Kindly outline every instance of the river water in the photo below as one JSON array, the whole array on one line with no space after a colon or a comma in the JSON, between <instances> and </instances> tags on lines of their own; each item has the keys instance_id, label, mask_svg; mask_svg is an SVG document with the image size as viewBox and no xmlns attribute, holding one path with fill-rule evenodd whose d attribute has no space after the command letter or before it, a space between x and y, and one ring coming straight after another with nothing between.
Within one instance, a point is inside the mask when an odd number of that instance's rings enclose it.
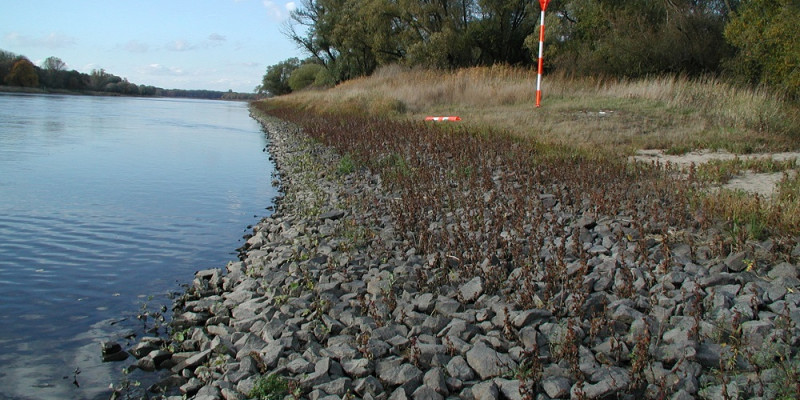
<instances>
[{"instance_id":1,"label":"river water","mask_svg":"<svg viewBox=\"0 0 800 400\"><path fill-rule=\"evenodd\" d=\"M196 270L221 267L236 258L235 249L242 245L242 233L267 213L277 189L271 186L272 165L264 149L267 144L258 122L249 117L246 103L197 100L14 94L0 94L0 399L108 399L110 384L129 378L120 372L135 360L103 363L100 354L100 341L109 339L132 344L129 334L140 336L155 326L152 318L142 322L137 315L171 305L169 295L191 281Z\"/></svg>"}]
</instances>

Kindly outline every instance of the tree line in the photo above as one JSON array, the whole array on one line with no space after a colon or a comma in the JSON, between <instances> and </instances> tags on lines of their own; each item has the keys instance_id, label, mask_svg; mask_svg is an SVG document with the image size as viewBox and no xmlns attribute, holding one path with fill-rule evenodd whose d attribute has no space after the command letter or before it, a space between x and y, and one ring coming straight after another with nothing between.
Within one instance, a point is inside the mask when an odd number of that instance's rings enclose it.
<instances>
[{"instance_id":1,"label":"tree line","mask_svg":"<svg viewBox=\"0 0 800 400\"><path fill-rule=\"evenodd\" d=\"M75 70L67 70L67 64L59 58L54 56L49 57L43 61L41 66L37 66L26 57L0 49L0 85L39 89L50 91L59 91L108 94L134 96L172 97L229 100L253 100L258 96L251 93L240 93L228 91L165 89L149 85L138 85L130 82L126 79L107 72L103 69L94 69L88 74L79 72Z\"/></svg>"},{"instance_id":2,"label":"tree line","mask_svg":"<svg viewBox=\"0 0 800 400\"><path fill-rule=\"evenodd\" d=\"M795 100L800 98L800 44L795 24L800 18L800 0L551 0L546 16L545 66L549 72L558 72L568 76L602 76L634 78L658 74L715 75L750 84L765 84ZM390 64L449 69L502 63L523 66L533 66L538 56L540 2L533 0L302 0L284 30L285 35L308 55L306 60L290 59L269 67L257 91L278 95L309 86L326 86L371 73L380 66Z\"/></svg>"}]
</instances>

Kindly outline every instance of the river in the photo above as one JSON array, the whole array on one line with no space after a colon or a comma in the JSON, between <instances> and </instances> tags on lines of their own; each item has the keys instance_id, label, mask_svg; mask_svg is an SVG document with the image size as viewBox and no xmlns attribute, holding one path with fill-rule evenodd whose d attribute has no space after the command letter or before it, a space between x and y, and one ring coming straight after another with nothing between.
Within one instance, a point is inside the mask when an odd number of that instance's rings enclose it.
<instances>
[{"instance_id":1,"label":"river","mask_svg":"<svg viewBox=\"0 0 800 400\"><path fill-rule=\"evenodd\" d=\"M0 399L103 399L109 397L109 385L131 377L121 375L122 368L133 363L133 358L120 362L102 362L99 342L114 339L124 346L156 326L153 318L143 321L136 316L170 306L170 295L192 280L195 270L222 267L236 257L235 249L242 245L243 232L266 214L277 191L271 184L272 165L265 149L267 142L259 124L249 116L246 103L201 100L16 94L0 94Z\"/></svg>"}]
</instances>

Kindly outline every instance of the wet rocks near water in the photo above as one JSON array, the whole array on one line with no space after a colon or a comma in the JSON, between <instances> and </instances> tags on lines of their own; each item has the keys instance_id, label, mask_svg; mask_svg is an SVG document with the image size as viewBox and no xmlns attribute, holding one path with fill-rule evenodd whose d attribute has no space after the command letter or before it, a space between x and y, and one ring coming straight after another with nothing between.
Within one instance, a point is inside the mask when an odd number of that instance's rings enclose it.
<instances>
[{"instance_id":1,"label":"wet rocks near water","mask_svg":"<svg viewBox=\"0 0 800 400\"><path fill-rule=\"evenodd\" d=\"M455 269L435 269L436 256L417 253L413 244L399 238L388 206L393 198L381 188L381 178L363 170L345 175L336 172L336 155L307 139L295 127L279 121L263 120L271 142L270 151L280 173L282 195L273 214L254 227L238 260L222 268L199 271L188 289L175 306L170 339L145 338L129 350L141 370L170 370L170 375L150 389L196 399L250 399L269 376L281 376L282 394L311 399L397 399L722 398L775 397L797 378L796 357L800 340L800 282L796 256L779 262L768 257L770 243L754 243L751 249L712 258L709 248L668 247L662 237L640 237L635 248L618 238L639 235L624 221L587 215L569 216L586 259L563 266L563 276L576 289L547 292L548 281L521 306L517 291L524 291L522 270L511 271L509 288L498 290L484 278L436 280L429 274L454 273ZM639 267L630 254L668 259L661 270ZM557 200L544 196L549 208L557 208ZM109 356L121 352L109 344Z\"/></svg>"},{"instance_id":2,"label":"wet rocks near water","mask_svg":"<svg viewBox=\"0 0 800 400\"><path fill-rule=\"evenodd\" d=\"M117 361L122 361L128 358L129 354L125 351L119 343L110 341L105 341L101 343L101 350L102 358L104 362Z\"/></svg>"}]
</instances>

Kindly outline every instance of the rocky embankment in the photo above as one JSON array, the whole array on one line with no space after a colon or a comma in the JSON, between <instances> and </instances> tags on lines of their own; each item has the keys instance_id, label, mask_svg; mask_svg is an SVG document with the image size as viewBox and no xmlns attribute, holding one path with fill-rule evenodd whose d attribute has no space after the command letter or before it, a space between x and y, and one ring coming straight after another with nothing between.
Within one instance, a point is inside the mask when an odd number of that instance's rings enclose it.
<instances>
[{"instance_id":1,"label":"rocky embankment","mask_svg":"<svg viewBox=\"0 0 800 400\"><path fill-rule=\"evenodd\" d=\"M139 368L169 370L172 375L151 389L178 388L180 395L195 399L297 398L320 399L549 399L650 398L657 399L791 397L798 394L800 293L797 264L800 248L776 261L769 241L752 245L750 250L713 258L704 246L670 246L663 272L631 268L617 260L615 241L627 225L611 218L576 217L572 223L590 256L585 266L568 266L565 274L582 288L582 299L561 298L561 307L579 306L581 317L561 317L555 307L523 309L499 294L494 294L479 276L454 285L432 286L419 271L428 268L433 258L417 252L412 244L398 238L388 207L393 195L382 190L380 177L343 165L333 152L308 140L299 129L282 121L263 119L283 190L272 215L258 223L242 251L241 260L223 268L198 272L190 288L176 304L170 339L144 338L130 350ZM651 247L663 246L654 238Z\"/></svg>"}]
</instances>

